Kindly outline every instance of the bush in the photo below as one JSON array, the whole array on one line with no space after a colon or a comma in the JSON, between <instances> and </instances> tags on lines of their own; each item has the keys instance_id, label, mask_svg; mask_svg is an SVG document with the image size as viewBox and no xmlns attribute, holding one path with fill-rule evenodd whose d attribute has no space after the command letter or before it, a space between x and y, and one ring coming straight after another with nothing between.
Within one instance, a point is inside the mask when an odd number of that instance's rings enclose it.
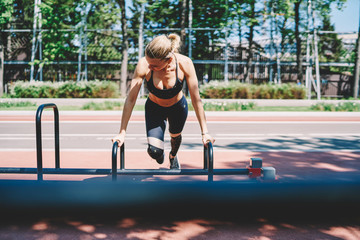
<instances>
[{"instance_id":1,"label":"bush","mask_svg":"<svg viewBox=\"0 0 360 240\"><path fill-rule=\"evenodd\" d=\"M231 81L227 83L222 82L218 81L211 81L211 82L200 87L200 94L202 98L225 99L230 99L228 98L237 99L304 99L306 96L306 90L304 86L300 86L295 84L290 84L288 83L279 85L275 84L262 84L260 85L246 84L235 81Z\"/></svg>"},{"instance_id":2,"label":"bush","mask_svg":"<svg viewBox=\"0 0 360 240\"><path fill-rule=\"evenodd\" d=\"M256 106L256 104L252 102L246 103L242 103L234 102L236 103L219 102L213 101L215 102L207 102L203 104L205 111L234 111L253 110Z\"/></svg>"},{"instance_id":3,"label":"bush","mask_svg":"<svg viewBox=\"0 0 360 240\"><path fill-rule=\"evenodd\" d=\"M62 82L58 83L46 82L28 82L18 81L10 85L10 97L15 98L110 98L119 96L119 90L118 86L114 83L109 81L97 81L79 82Z\"/></svg>"},{"instance_id":4,"label":"bush","mask_svg":"<svg viewBox=\"0 0 360 240\"><path fill-rule=\"evenodd\" d=\"M325 103L319 103L311 106L311 110L322 111L337 111L356 112L360 111L360 105L359 103L349 102L341 102L337 104Z\"/></svg>"}]
</instances>

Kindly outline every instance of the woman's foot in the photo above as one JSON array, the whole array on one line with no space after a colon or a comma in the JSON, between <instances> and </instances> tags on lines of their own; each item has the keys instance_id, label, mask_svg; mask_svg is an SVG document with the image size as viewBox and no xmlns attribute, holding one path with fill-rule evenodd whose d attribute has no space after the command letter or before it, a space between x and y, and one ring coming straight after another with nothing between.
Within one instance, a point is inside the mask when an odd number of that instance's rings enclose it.
<instances>
[{"instance_id":1,"label":"woman's foot","mask_svg":"<svg viewBox=\"0 0 360 240\"><path fill-rule=\"evenodd\" d=\"M162 164L164 162L165 154L162 155L162 156L156 159L154 160L156 160L158 164Z\"/></svg>"},{"instance_id":2,"label":"woman's foot","mask_svg":"<svg viewBox=\"0 0 360 240\"><path fill-rule=\"evenodd\" d=\"M177 156L173 157L171 155L169 156L170 164L170 169L180 169L180 164L177 158Z\"/></svg>"}]
</instances>

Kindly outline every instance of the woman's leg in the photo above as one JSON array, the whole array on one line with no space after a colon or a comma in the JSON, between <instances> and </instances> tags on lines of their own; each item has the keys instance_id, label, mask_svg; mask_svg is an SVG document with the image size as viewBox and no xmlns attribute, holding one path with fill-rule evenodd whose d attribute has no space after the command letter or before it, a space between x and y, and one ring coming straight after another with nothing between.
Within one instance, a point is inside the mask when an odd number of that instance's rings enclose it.
<instances>
[{"instance_id":1,"label":"woman's leg","mask_svg":"<svg viewBox=\"0 0 360 240\"><path fill-rule=\"evenodd\" d=\"M150 157L156 160L160 164L162 164L164 160L164 136L166 125L166 118L164 114L164 111L162 107L156 104L149 99L145 103L145 111L146 129L147 133L148 147L147 151Z\"/></svg>"},{"instance_id":2,"label":"woman's leg","mask_svg":"<svg viewBox=\"0 0 360 240\"><path fill-rule=\"evenodd\" d=\"M173 168L180 168L180 166L177 160L176 156L179 149L182 141L182 137L181 133L184 127L188 114L188 106L187 101L185 97L183 97L179 102L169 108L168 116L169 126L169 130L171 138L171 150L169 155L170 161L170 167Z\"/></svg>"}]
</instances>

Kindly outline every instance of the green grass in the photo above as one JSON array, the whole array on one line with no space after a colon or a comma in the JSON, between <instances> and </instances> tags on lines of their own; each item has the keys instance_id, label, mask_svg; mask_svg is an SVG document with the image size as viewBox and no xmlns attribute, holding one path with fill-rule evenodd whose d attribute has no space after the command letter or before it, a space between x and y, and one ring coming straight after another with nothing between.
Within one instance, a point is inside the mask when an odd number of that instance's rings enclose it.
<instances>
[{"instance_id":1,"label":"green grass","mask_svg":"<svg viewBox=\"0 0 360 240\"><path fill-rule=\"evenodd\" d=\"M321 103L309 107L303 106L257 106L253 103L227 103L215 101L211 103L208 102L204 103L204 107L205 111L262 111L260 112L269 111L288 111L292 112L297 111L332 111L355 112L360 112L360 104L348 102L348 103L335 104ZM92 102L82 105L84 106L58 106L59 111L75 111L98 110L122 110L124 104L120 102L103 101L105 102L99 103ZM28 102L23 102L0 102L0 111L9 110L21 110L36 111L38 106L34 103ZM135 105L134 110L137 111L144 111L144 105ZM193 107L190 102L189 107L189 111L194 111Z\"/></svg>"},{"instance_id":2,"label":"green grass","mask_svg":"<svg viewBox=\"0 0 360 240\"><path fill-rule=\"evenodd\" d=\"M259 111L263 112L268 111L289 111L291 112L300 111L304 112L309 111L315 111L310 108L311 107L301 106L257 106L251 111Z\"/></svg>"},{"instance_id":3,"label":"green grass","mask_svg":"<svg viewBox=\"0 0 360 240\"><path fill-rule=\"evenodd\" d=\"M36 104L27 101L25 102L22 101L18 102L0 102L0 110L36 110L37 108Z\"/></svg>"}]
</instances>

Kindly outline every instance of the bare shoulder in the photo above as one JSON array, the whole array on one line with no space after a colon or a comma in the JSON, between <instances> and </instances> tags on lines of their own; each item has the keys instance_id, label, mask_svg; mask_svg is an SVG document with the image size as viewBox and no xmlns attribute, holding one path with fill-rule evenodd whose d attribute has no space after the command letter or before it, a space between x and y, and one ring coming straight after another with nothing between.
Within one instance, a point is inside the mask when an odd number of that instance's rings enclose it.
<instances>
[{"instance_id":1,"label":"bare shoulder","mask_svg":"<svg viewBox=\"0 0 360 240\"><path fill-rule=\"evenodd\" d=\"M187 72L188 72L193 68L193 64L192 60L188 57L184 55L180 54L176 54L176 56L179 62L179 65L182 71Z\"/></svg>"},{"instance_id":2,"label":"bare shoulder","mask_svg":"<svg viewBox=\"0 0 360 240\"><path fill-rule=\"evenodd\" d=\"M135 75L142 78L146 76L147 72L149 71L148 64L145 58L146 57L142 57L138 62L138 63L135 70Z\"/></svg>"}]
</instances>

